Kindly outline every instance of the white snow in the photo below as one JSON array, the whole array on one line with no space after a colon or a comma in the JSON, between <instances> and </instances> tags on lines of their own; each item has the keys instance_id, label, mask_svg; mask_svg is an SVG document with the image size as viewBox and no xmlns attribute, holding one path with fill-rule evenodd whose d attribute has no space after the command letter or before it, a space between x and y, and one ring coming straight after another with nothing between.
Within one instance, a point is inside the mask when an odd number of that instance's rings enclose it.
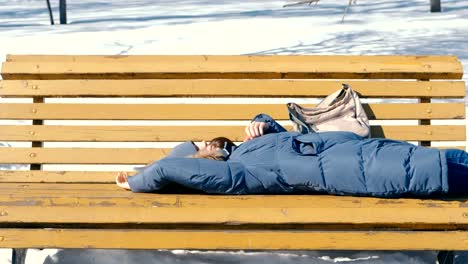
<instances>
[{"instance_id":1,"label":"white snow","mask_svg":"<svg viewBox=\"0 0 468 264\"><path fill-rule=\"evenodd\" d=\"M68 25L50 25L45 0L0 0L0 61L4 61L6 54L223 54L380 54L456 55L462 62L465 70L464 81L468 78L468 0L442 0L443 13L429 13L429 0L387 0L371 1L359 0L348 11L343 24L341 18L349 0L322 0L315 6L298 6L285 8L281 6L295 1L239 0L181 0L177 1L161 0L90 0L68 1ZM362 263L406 262L410 259L414 263L425 263L434 255L402 253L367 253L352 258L350 254L334 255L326 254L320 259L319 253L301 252L296 255L284 255L260 256L256 261L265 261L266 257L270 263L321 263L355 261ZM216 254L221 256L202 257L199 252L180 251L164 253L159 263L170 263L168 256L190 256L193 263L211 263L234 261L255 263L255 255L249 255L244 252ZM43 263L48 254L55 251L39 251L31 250L26 263ZM127 251L105 251L110 260L131 261ZM69 263L79 263L80 259L74 259L85 251L68 251ZM88 252L88 261L101 260L102 251ZM9 263L9 250L1 250L0 263ZM56 23L58 23L58 1L52 1ZM141 257L151 257L145 261L153 263L155 255L139 253ZM175 258L180 262L188 258ZM120 259L116 256L128 256ZM60 260L59 255L54 258Z\"/></svg>"}]
</instances>

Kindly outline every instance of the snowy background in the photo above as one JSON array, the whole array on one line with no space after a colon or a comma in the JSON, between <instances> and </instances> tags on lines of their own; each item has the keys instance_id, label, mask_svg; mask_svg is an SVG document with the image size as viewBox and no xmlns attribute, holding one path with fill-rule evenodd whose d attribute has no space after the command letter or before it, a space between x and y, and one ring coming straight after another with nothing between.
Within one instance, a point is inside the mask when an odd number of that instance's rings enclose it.
<instances>
[{"instance_id":1,"label":"snowy background","mask_svg":"<svg viewBox=\"0 0 468 264\"><path fill-rule=\"evenodd\" d=\"M342 24L342 17L349 0L321 0L317 5L282 8L288 1L244 0L181 0L177 1L161 0L92 0L68 1L68 25L50 25L46 0L0 0L0 60L4 62L6 54L222 54L379 54L456 55L462 61L465 71L465 82L468 77L468 0L441 0L443 13L429 13L429 0L359 0L348 11ZM29 250L26 263L234 263L435 263L435 252L286 252L280 253L252 252L146 251L104 250ZM0 255L0 263L10 263L10 250L3 249ZM58 0L51 0L55 21L59 24Z\"/></svg>"}]
</instances>

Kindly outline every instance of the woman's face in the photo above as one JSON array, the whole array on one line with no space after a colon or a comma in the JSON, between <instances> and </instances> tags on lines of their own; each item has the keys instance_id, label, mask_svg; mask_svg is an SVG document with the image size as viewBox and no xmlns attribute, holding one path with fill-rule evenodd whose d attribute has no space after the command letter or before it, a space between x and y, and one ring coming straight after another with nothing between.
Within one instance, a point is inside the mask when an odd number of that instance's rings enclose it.
<instances>
[{"instance_id":1,"label":"woman's face","mask_svg":"<svg viewBox=\"0 0 468 264\"><path fill-rule=\"evenodd\" d=\"M202 141L200 142L195 142L194 144L197 146L198 150L205 151L210 151L214 148L213 147L210 143L211 142Z\"/></svg>"}]
</instances>

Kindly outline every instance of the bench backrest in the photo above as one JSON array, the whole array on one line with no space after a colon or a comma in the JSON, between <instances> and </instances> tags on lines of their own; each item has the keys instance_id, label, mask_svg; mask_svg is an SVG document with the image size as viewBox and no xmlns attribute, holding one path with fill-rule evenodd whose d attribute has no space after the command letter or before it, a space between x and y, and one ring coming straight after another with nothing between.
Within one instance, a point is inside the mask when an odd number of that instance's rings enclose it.
<instances>
[{"instance_id":1,"label":"bench backrest","mask_svg":"<svg viewBox=\"0 0 468 264\"><path fill-rule=\"evenodd\" d=\"M188 140L207 140L217 136L225 136L237 141L243 141L244 126L258 113L267 113L284 123L288 118L285 102L293 101L309 106L341 87L341 83L348 83L360 94L366 111L371 121L373 137L383 137L414 142L428 146L466 148L465 105L465 84L460 80L463 74L461 63L453 56L81 56L9 55L2 66L2 80L0 84L0 97L4 98L0 104L0 142L11 142L12 147L0 149L0 164L31 165L21 170L0 170L0 182L75 182L113 183L115 170L131 170L132 166L145 164L165 156L175 143ZM10 98L25 98L19 101Z\"/></svg>"}]
</instances>

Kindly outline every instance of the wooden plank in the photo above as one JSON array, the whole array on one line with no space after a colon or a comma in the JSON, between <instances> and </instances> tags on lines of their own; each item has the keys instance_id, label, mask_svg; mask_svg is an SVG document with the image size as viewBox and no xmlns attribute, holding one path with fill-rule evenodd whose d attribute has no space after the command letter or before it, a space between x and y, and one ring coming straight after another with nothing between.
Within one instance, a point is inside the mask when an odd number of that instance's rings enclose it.
<instances>
[{"instance_id":1,"label":"wooden plank","mask_svg":"<svg viewBox=\"0 0 468 264\"><path fill-rule=\"evenodd\" d=\"M30 141L34 140L43 141L49 141L98 142L168 142L192 140L195 141L210 140L221 135L229 138L234 141L243 141L245 133L244 126L61 126L57 125L43 126L25 126L7 125L5 126L0 126L0 140L9 141Z\"/></svg>"},{"instance_id":2,"label":"wooden plank","mask_svg":"<svg viewBox=\"0 0 468 264\"><path fill-rule=\"evenodd\" d=\"M216 195L180 194L134 193L120 189L113 184L65 184L31 183L27 184L21 183L5 183L0 186L1 193L0 198L0 206L28 206L39 205L57 207L90 207L94 206L145 207L160 207L176 209L185 208L260 208L356 208L433 210L430 208L453 209L465 210L468 206L468 197L460 197L456 199L429 199L403 198L399 199L391 198L386 199L382 198L324 195ZM430 219L444 218L448 217L431 214ZM88 172L95 174L99 173L115 175L115 172ZM378 220L383 223L385 219ZM454 220L454 223L461 223ZM65 174L74 172L64 172ZM444 220L435 220L441 222Z\"/></svg>"},{"instance_id":3,"label":"wooden plank","mask_svg":"<svg viewBox=\"0 0 468 264\"><path fill-rule=\"evenodd\" d=\"M132 223L147 224L223 224L236 223L236 225L247 224L319 224L323 225L334 224L369 227L374 226L401 227L408 228L450 230L460 228L466 224L466 199L453 200L387 199L322 195L249 195L245 196L215 195L136 194L118 189L115 185L104 184L2 184L0 200L1 221L7 223L21 222L48 223L83 223L106 224ZM31 214L25 218L22 214Z\"/></svg>"},{"instance_id":4,"label":"wooden plank","mask_svg":"<svg viewBox=\"0 0 468 264\"><path fill-rule=\"evenodd\" d=\"M23 164L146 164L164 157L169 153L171 149L163 148L77 148L0 148L0 163Z\"/></svg>"},{"instance_id":5,"label":"wooden plank","mask_svg":"<svg viewBox=\"0 0 468 264\"><path fill-rule=\"evenodd\" d=\"M396 203L390 199L380 199L381 205L372 205L359 202L360 198L353 198L359 204L348 206L336 199L318 199L326 203L317 206L313 204L309 206L302 201L300 206L281 206L274 204L271 200L261 201L257 198L254 205L244 206L238 202L235 208L233 201L227 201L228 205L223 208L222 200L200 203L202 199L198 198L193 202L178 197L164 199L157 195L150 196L120 195L117 190L92 195L78 194L81 190L69 191L65 190L61 192L50 191L10 194L10 197L0 197L0 205L4 213L12 214L12 217L2 217L2 223L59 223L64 220L67 224L82 223L98 225L106 224L111 225L126 223L133 224L174 225L178 224L187 226L191 224L218 225L234 224L251 226L255 225L270 225L277 224L302 225L307 224L308 229L321 226L322 230L335 224L335 228L352 229L364 228L375 227L418 229L422 227L426 230L454 230L467 227L467 223L456 216L467 212L453 205L445 207L443 202L431 201L419 202L427 207L415 206L399 201L403 206L385 208L384 204ZM364 219L358 216L354 217L349 216L338 222L339 217L351 212L353 209L356 213L377 214L369 219ZM33 217L26 217L20 220L20 213L26 213L28 209L32 213L41 209L47 206L46 212L40 212ZM452 218L444 217L427 217L413 216L417 214L432 214L434 213L449 213ZM60 217L60 220L51 220L53 215L47 217L46 213L60 213L73 214L68 217ZM386 220L381 218L391 214L398 214L401 209L403 219L390 218ZM255 214L255 210L265 214L265 218L246 216L240 214ZM291 217L283 217L279 215L281 210L286 213L291 213ZM74 223L72 217L79 212L88 216L77 216ZM189 214L206 214L200 219L195 219L196 215ZM431 207L442 207L446 208L432 211ZM107 218L104 213L117 214ZM175 220L169 219L170 214L175 214ZM130 216L121 216L126 213L137 214ZM302 214L313 213L311 218ZM189 202L183 206L179 204L183 201ZM168 218L160 215L165 213L169 214ZM290 203L294 200L286 196ZM467 205L460 201L457 205ZM104 210L96 214L94 210ZM218 217L213 214L222 214ZM298 224L292 221L300 221Z\"/></svg>"},{"instance_id":6,"label":"wooden plank","mask_svg":"<svg viewBox=\"0 0 468 264\"><path fill-rule=\"evenodd\" d=\"M342 80L338 81L282 80L145 80L138 80L21 80L0 81L0 97L25 97L32 96L55 97L166 97L178 97L182 96L193 97L304 97L309 98L327 96L341 87L341 83L347 83L364 98L402 98L416 98L423 97L446 98L459 98L465 96L465 86L463 81L426 81L422 82L396 81L358 81Z\"/></svg>"},{"instance_id":7,"label":"wooden plank","mask_svg":"<svg viewBox=\"0 0 468 264\"><path fill-rule=\"evenodd\" d=\"M432 141L455 141L459 140L462 141L466 140L466 126L432 125L427 126L371 126L371 136L375 138L380 138L380 137L397 140L414 141L419 141L423 140Z\"/></svg>"},{"instance_id":8,"label":"wooden plank","mask_svg":"<svg viewBox=\"0 0 468 264\"><path fill-rule=\"evenodd\" d=\"M281 104L158 104L72 104L47 103L43 104L13 103L0 104L0 119L16 119L27 120L31 119L60 120L72 119L77 120L250 120L259 113L267 113L279 120L289 120L288 114L285 105ZM385 120L392 119L465 119L465 103L422 103L420 104L364 104L363 106L369 118ZM308 108L314 105L303 105ZM235 111L241 107L243 111Z\"/></svg>"},{"instance_id":9,"label":"wooden plank","mask_svg":"<svg viewBox=\"0 0 468 264\"><path fill-rule=\"evenodd\" d=\"M32 171L10 170L0 170L0 183L15 182L20 182L29 183L34 182L39 183L43 182L62 183L115 183L115 178L116 172L100 171Z\"/></svg>"},{"instance_id":10,"label":"wooden plank","mask_svg":"<svg viewBox=\"0 0 468 264\"><path fill-rule=\"evenodd\" d=\"M368 231L277 231L209 231L185 230L180 231L166 230L109 230L83 229L79 230L67 229L7 229L0 230L0 246L6 248L97 248L118 249L122 248L135 249L190 249L227 250L239 249L258 250L345 250L468 250L468 231L435 231L429 232L421 231L417 232L389 231L378 232Z\"/></svg>"},{"instance_id":11,"label":"wooden plank","mask_svg":"<svg viewBox=\"0 0 468 264\"><path fill-rule=\"evenodd\" d=\"M133 195L138 195L138 197L150 195L151 194L134 194L130 192L123 191L114 184L101 184L83 183L67 184L35 183L3 183L0 187L4 196L0 195L0 197L7 199L8 196L15 197L25 197L26 194L29 198L40 193L42 198L61 197L56 195L65 195L62 197L69 198L68 194L73 194L75 198L84 197L91 198L89 197L108 199L110 194L113 197L122 197L124 196L128 198ZM8 171L16 174L18 171ZM85 172L74 172L79 174ZM56 172L65 174L66 172ZM157 195L152 197L157 199ZM34 171L34 173L40 173L38 170L38 172ZM102 172L105 174L111 172Z\"/></svg>"},{"instance_id":12,"label":"wooden plank","mask_svg":"<svg viewBox=\"0 0 468 264\"><path fill-rule=\"evenodd\" d=\"M3 79L103 79L128 79L179 78L183 79L188 78L229 78L304 79L343 78L356 79L460 79L463 74L462 65L455 57L431 56L290 56L273 55L275 56L157 56L138 61L128 56L124 57L111 56L97 57L95 61L79 61L77 55L69 59L73 61L58 61L4 62L2 70Z\"/></svg>"},{"instance_id":13,"label":"wooden plank","mask_svg":"<svg viewBox=\"0 0 468 264\"><path fill-rule=\"evenodd\" d=\"M266 206L246 207L238 203L240 207L226 207L219 203L216 207L204 207L190 206L191 202L187 200L187 206L180 207L181 199L172 204L160 204L155 196L153 202L139 200L137 193L129 198L133 204L120 198L116 198L108 193L94 194L94 200L72 197L73 193L69 191L58 194L58 198L24 200L15 195L8 201L0 202L1 224L29 223L46 224L147 224L160 225L164 224L181 225L193 224L242 225L304 224L327 225L375 225L393 227L401 225L406 226L414 226L423 225L430 229L430 225L434 225L438 229L466 228L468 224L466 208L448 207L437 207L438 203L429 203L416 207L392 207L354 206L344 207L338 201L333 204L314 206L313 204L300 207L288 207L271 204ZM34 193L27 196L35 195L39 197L40 193ZM136 206L143 203L148 204L144 206ZM47 198L47 192L41 193ZM81 191L76 189L75 195ZM116 191L127 192L121 189ZM460 204L466 206L466 202Z\"/></svg>"},{"instance_id":14,"label":"wooden plank","mask_svg":"<svg viewBox=\"0 0 468 264\"><path fill-rule=\"evenodd\" d=\"M227 137L234 141L243 141L245 135L244 126L151 126L71 126L49 125L45 126L17 125L0 126L0 140L5 141L39 141L60 142L64 141L83 142L168 142L192 140L196 141L209 140L216 137L221 136ZM466 140L466 127L461 125L460 126L448 125L434 125L432 126L371 126L371 135L374 137L382 137L399 140L416 141L422 140L435 141L449 141ZM289 131L292 126L285 126Z\"/></svg>"},{"instance_id":15,"label":"wooden plank","mask_svg":"<svg viewBox=\"0 0 468 264\"><path fill-rule=\"evenodd\" d=\"M431 229L429 225L433 225L440 229L452 229L456 226L467 229L468 221L462 214L467 214L466 208L399 208L374 208L370 207L360 208L347 208L334 206L324 207L306 207L296 208L282 207L271 208L255 207L225 208L221 207L213 208L190 207L174 208L163 205L158 205L155 201L152 206L144 207L122 206L116 204L123 199L113 201L114 197L103 194L102 197L108 197L107 202L96 201L89 206L64 206L54 205L50 206L34 205L34 200L30 201L30 205L6 205L1 207L1 224L33 223L42 224L133 224L174 225L178 224L183 225L191 224L246 225L300 224L331 225L374 225L394 227L401 225L406 226L423 225ZM57 200L59 204L74 198L68 197Z\"/></svg>"},{"instance_id":16,"label":"wooden plank","mask_svg":"<svg viewBox=\"0 0 468 264\"><path fill-rule=\"evenodd\" d=\"M0 148L0 163L9 164L131 164L146 164L164 157L170 152L171 148Z\"/></svg>"}]
</instances>

